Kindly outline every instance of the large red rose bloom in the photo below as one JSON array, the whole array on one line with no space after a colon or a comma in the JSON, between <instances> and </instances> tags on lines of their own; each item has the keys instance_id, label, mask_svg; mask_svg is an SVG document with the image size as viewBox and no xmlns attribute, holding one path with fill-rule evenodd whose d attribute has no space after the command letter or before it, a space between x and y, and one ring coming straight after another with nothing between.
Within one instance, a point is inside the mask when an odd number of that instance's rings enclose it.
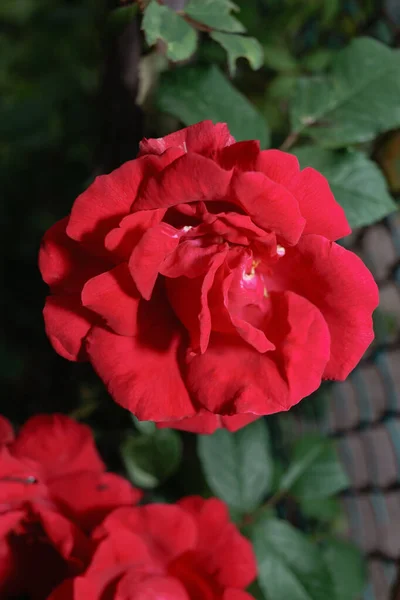
<instances>
[{"instance_id":1,"label":"large red rose bloom","mask_svg":"<svg viewBox=\"0 0 400 600\"><path fill-rule=\"evenodd\" d=\"M164 425L207 434L219 426L234 430L263 415L286 410L317 389L323 379L345 380L373 339L372 314L378 302L378 291L370 273L358 257L333 242L351 232L344 213L334 198L325 177L309 167L301 172L296 157L276 150L261 151L257 141L235 143L226 126L206 121L163 138L143 141L139 157L108 175L100 176L75 202L70 216L55 224L45 235L40 255L40 269L51 290L44 311L46 331L56 351L70 360L90 360L115 400L142 420L152 420Z\"/></svg>"},{"instance_id":2,"label":"large red rose bloom","mask_svg":"<svg viewBox=\"0 0 400 600\"><path fill-rule=\"evenodd\" d=\"M229 521L228 509L223 502L215 498L207 500L197 497L187 497L175 505L155 504L133 508L121 508L110 514L93 534L98 545L90 565L84 575L66 581L51 595L49 600L159 600L253 600L244 590L256 578L256 563L252 546Z\"/></svg>"}]
</instances>

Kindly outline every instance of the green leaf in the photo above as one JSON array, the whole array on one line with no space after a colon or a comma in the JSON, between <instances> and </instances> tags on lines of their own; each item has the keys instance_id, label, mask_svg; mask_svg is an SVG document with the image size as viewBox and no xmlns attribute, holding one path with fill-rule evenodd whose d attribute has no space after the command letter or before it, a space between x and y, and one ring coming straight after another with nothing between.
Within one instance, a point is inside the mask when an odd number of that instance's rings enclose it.
<instances>
[{"instance_id":1,"label":"green leaf","mask_svg":"<svg viewBox=\"0 0 400 600\"><path fill-rule=\"evenodd\" d=\"M308 54L301 59L301 64L306 70L317 72L326 70L332 61L336 51L331 49L319 48Z\"/></svg>"},{"instance_id":2,"label":"green leaf","mask_svg":"<svg viewBox=\"0 0 400 600\"><path fill-rule=\"evenodd\" d=\"M191 67L184 67L163 75L158 90L156 101L160 110L172 114L186 125L190 125L205 119L210 119L215 122L226 122L232 134L238 141L249 139L259 139L262 147L268 146L269 140L269 131L266 121L248 99L237 90L215 65L207 68Z\"/></svg>"},{"instance_id":3,"label":"green leaf","mask_svg":"<svg viewBox=\"0 0 400 600\"><path fill-rule=\"evenodd\" d=\"M363 557L357 547L350 543L342 540L330 539L323 550L323 556L330 572L334 585L336 595L334 600L357 600L361 597L366 581L365 565Z\"/></svg>"},{"instance_id":4,"label":"green leaf","mask_svg":"<svg viewBox=\"0 0 400 600\"><path fill-rule=\"evenodd\" d=\"M182 453L181 440L179 434L173 430L166 429L164 430L157 430L154 434L133 435L127 438L121 448L121 454L129 476L133 483L141 487L151 489L156 487L174 473L178 467L180 462Z\"/></svg>"},{"instance_id":5,"label":"green leaf","mask_svg":"<svg viewBox=\"0 0 400 600\"><path fill-rule=\"evenodd\" d=\"M335 494L347 488L349 483L347 476L340 462L333 442L316 434L310 434L297 441L294 447L292 457L293 465L299 465L308 460L307 466L291 485L291 494L297 498L325 498ZM313 456L313 460L309 460L309 456Z\"/></svg>"},{"instance_id":6,"label":"green leaf","mask_svg":"<svg viewBox=\"0 0 400 600\"><path fill-rule=\"evenodd\" d=\"M137 429L140 433L148 435L154 434L158 431L157 430L155 423L151 421L141 421L138 419L132 413L131 417L134 424Z\"/></svg>"},{"instance_id":7,"label":"green leaf","mask_svg":"<svg viewBox=\"0 0 400 600\"><path fill-rule=\"evenodd\" d=\"M252 539L258 563L258 581L263 592L268 600L336 600L332 578L318 547L314 545L300 532L286 522L276 519L265 519L254 529Z\"/></svg>"},{"instance_id":8,"label":"green leaf","mask_svg":"<svg viewBox=\"0 0 400 600\"><path fill-rule=\"evenodd\" d=\"M228 63L231 74L234 74L236 67L236 61L241 57L246 58L254 71L258 69L263 65L263 49L259 42L254 38L241 35L231 34L217 32L213 32L209 35L222 46L226 50L228 57Z\"/></svg>"},{"instance_id":9,"label":"green leaf","mask_svg":"<svg viewBox=\"0 0 400 600\"><path fill-rule=\"evenodd\" d=\"M279 488L282 491L289 491L292 487L312 465L318 458L321 453L322 453L324 444L321 441L321 443L313 445L306 454L297 460L293 460L287 470L281 478Z\"/></svg>"},{"instance_id":10,"label":"green leaf","mask_svg":"<svg viewBox=\"0 0 400 600\"><path fill-rule=\"evenodd\" d=\"M302 167L311 166L320 171L328 180L333 193L336 199L345 211L349 224L354 228L368 225L378 221L398 208L389 193L386 181L378 166L361 152L355 151L349 151L337 152L321 149L314 146L307 146L292 151L298 158Z\"/></svg>"},{"instance_id":11,"label":"green leaf","mask_svg":"<svg viewBox=\"0 0 400 600\"><path fill-rule=\"evenodd\" d=\"M233 10L237 9L236 5L229 0L190 0L184 10L186 15L199 22L213 29L239 33L245 31L244 25L229 13Z\"/></svg>"},{"instance_id":12,"label":"green leaf","mask_svg":"<svg viewBox=\"0 0 400 600\"><path fill-rule=\"evenodd\" d=\"M337 497L312 498L306 497L304 498L299 498L299 502L302 513L308 518L311 518L324 523L332 523L342 515L342 508Z\"/></svg>"},{"instance_id":13,"label":"green leaf","mask_svg":"<svg viewBox=\"0 0 400 600\"><path fill-rule=\"evenodd\" d=\"M264 45L263 49L264 51L264 61L267 66L277 71L292 71L297 69L297 63L295 59L291 54L289 50L286 46L279 45L278 40L272 45Z\"/></svg>"},{"instance_id":14,"label":"green leaf","mask_svg":"<svg viewBox=\"0 0 400 600\"><path fill-rule=\"evenodd\" d=\"M291 106L291 117L292 127L295 132L305 134L315 139L321 146L335 148L373 140L378 134L400 126L400 56L398 52L373 39L365 38L358 38L334 57L330 76L324 77L300 78Z\"/></svg>"},{"instance_id":15,"label":"green leaf","mask_svg":"<svg viewBox=\"0 0 400 600\"><path fill-rule=\"evenodd\" d=\"M147 43L152 46L160 39L165 41L167 45L167 57L171 60L176 62L184 60L190 57L195 51L197 42L197 35L195 30L180 16L166 6L158 3L157 0L151 0L144 12L142 27L144 31Z\"/></svg>"},{"instance_id":16,"label":"green leaf","mask_svg":"<svg viewBox=\"0 0 400 600\"><path fill-rule=\"evenodd\" d=\"M265 600L265 598L263 594L262 593L261 589L257 580L256 580L249 586L247 590L251 597L255 599L256 600Z\"/></svg>"},{"instance_id":17,"label":"green leaf","mask_svg":"<svg viewBox=\"0 0 400 600\"><path fill-rule=\"evenodd\" d=\"M214 434L207 436L198 436L198 452L206 480L213 492L230 506L245 513L249 513L259 506L265 496L269 491L273 475L273 464L269 446L269 436L267 426L263 420L259 420L233 434L223 429L217 430Z\"/></svg>"}]
</instances>

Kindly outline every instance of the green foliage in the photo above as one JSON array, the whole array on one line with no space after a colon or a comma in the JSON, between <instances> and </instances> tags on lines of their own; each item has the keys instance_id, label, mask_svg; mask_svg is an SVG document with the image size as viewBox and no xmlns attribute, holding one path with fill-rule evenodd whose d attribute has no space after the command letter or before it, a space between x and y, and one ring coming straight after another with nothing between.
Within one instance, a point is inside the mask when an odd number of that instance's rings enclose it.
<instances>
[{"instance_id":1,"label":"green foliage","mask_svg":"<svg viewBox=\"0 0 400 600\"><path fill-rule=\"evenodd\" d=\"M176 11L161 3L156 0L150 0L144 11L142 26L147 42L151 47L159 40L165 41L167 58L175 62L182 61L189 58L196 51L197 39L196 29L207 29L212 39L221 45L227 52L230 72L234 75L237 59L241 57L246 58L253 69L259 69L263 63L263 56L262 47L256 39L237 34L244 33L245 27L231 14L231 10L237 10L237 6L229 0L190 0L181 11Z\"/></svg>"},{"instance_id":2,"label":"green foliage","mask_svg":"<svg viewBox=\"0 0 400 600\"><path fill-rule=\"evenodd\" d=\"M234 434L222 429L209 436L198 436L198 452L206 479L212 491L231 506L245 513L249 513L258 507L270 488L273 472L273 464L270 449L268 430L264 421L260 419Z\"/></svg>"},{"instance_id":3,"label":"green foliage","mask_svg":"<svg viewBox=\"0 0 400 600\"><path fill-rule=\"evenodd\" d=\"M334 584L335 594L335 600L357 600L361 595L366 582L365 564L359 549L352 544L346 541L335 539L330 539L324 544L323 551L323 556L326 564L329 570Z\"/></svg>"},{"instance_id":4,"label":"green foliage","mask_svg":"<svg viewBox=\"0 0 400 600\"><path fill-rule=\"evenodd\" d=\"M153 45L160 39L166 43L167 49L167 57L173 61L181 61L190 57L196 49L197 39L196 31L180 16L174 11L163 5L159 4L157 0L151 0L145 10L142 25L148 45Z\"/></svg>"},{"instance_id":5,"label":"green foliage","mask_svg":"<svg viewBox=\"0 0 400 600\"><path fill-rule=\"evenodd\" d=\"M338 500L335 496L329 497L319 497L315 498L308 496L298 498L300 508L304 516L310 519L314 519L323 523L330 524L335 522L342 517L342 509Z\"/></svg>"},{"instance_id":6,"label":"green foliage","mask_svg":"<svg viewBox=\"0 0 400 600\"><path fill-rule=\"evenodd\" d=\"M281 452L282 440L273 434L270 439L263 419L234 434L223 431L199 438L197 457L194 436L159 429L152 423L135 421L135 431L127 436L117 457L114 449L131 423L128 413L119 409L93 383L89 371L56 358L44 337L41 315L44 291L36 271L37 249L43 230L69 211L71 202L99 168L93 157L98 144L99 116L94 109L101 103L97 94L105 59L100 48L100 37L113 36L141 12L137 4L123 6L105 16L101 2L71 3L66 0L4 0L0 7L0 21L4 28L0 37L0 154L6 193L3 210L8 219L5 238L13 274L5 294L13 313L6 342L1 345L3 380L16 400L5 408L17 425L28 412L52 411L56 395L61 409L89 420L98 433L108 467L120 470L123 463L133 483L148 489L146 499L168 501L188 493L215 494L229 503L231 513L244 533L252 532L260 568L259 582L252 586L253 597L269 600L357 600L364 582L363 561L358 551L345 542L331 538L343 516L337 494L348 485L331 441L314 436L305 438ZM191 0L178 11L153 0L148 3L141 22L148 48L142 48L141 74L150 78L143 119L144 135L151 137L203 119L227 122L236 139L260 139L262 147L277 146L291 133L301 146L293 150L303 167L311 165L326 176L354 228L379 221L395 208L384 177L374 160L381 143L380 135L400 125L399 52L370 38L356 38L374 16L375 2L351 3L338 0L237 0L238 9L230 0ZM368 31L390 43L392 31L381 22ZM293 441L292 412L281 417ZM305 527L308 537L288 522L276 519L277 514ZM33 404L26 398L33 381L37 398ZM26 289L32 296L32 304L26 302ZM200 473L200 462L210 490ZM157 65L150 74L149 62ZM362 148L347 148L362 143Z\"/></svg>"},{"instance_id":7,"label":"green foliage","mask_svg":"<svg viewBox=\"0 0 400 600\"><path fill-rule=\"evenodd\" d=\"M333 442L321 436L308 434L310 435L304 436L295 443L292 453L292 460L290 469L292 473L296 470L296 477L292 476L289 488L287 488L290 470L286 475L286 482L283 483L285 489L290 489L292 495L297 498L324 498L334 495L348 487L348 479L338 458Z\"/></svg>"},{"instance_id":8,"label":"green foliage","mask_svg":"<svg viewBox=\"0 0 400 600\"><path fill-rule=\"evenodd\" d=\"M374 39L358 38L336 55L332 62L332 70L328 76L300 78L291 106L291 122L294 131L311 137L323 147L336 148L372 140L379 134L400 125L400 54Z\"/></svg>"},{"instance_id":9,"label":"green foliage","mask_svg":"<svg viewBox=\"0 0 400 600\"><path fill-rule=\"evenodd\" d=\"M279 489L286 492L294 487L304 476L307 477L307 474L314 466L319 461L321 456L323 456L326 446L329 442L322 438L313 437L308 443L300 441L299 446L299 450L295 444L292 460L287 470L283 475L280 482Z\"/></svg>"},{"instance_id":10,"label":"green foliage","mask_svg":"<svg viewBox=\"0 0 400 600\"><path fill-rule=\"evenodd\" d=\"M196 67L187 67L165 74L160 83L157 94L157 105L160 110L173 115L187 126L204 119L210 119L216 122L222 121L227 123L231 132L237 140L252 139L259 139L263 148L269 145L269 133L267 124L264 118L245 96L236 89L216 66L211 66L206 68Z\"/></svg>"},{"instance_id":11,"label":"green foliage","mask_svg":"<svg viewBox=\"0 0 400 600\"><path fill-rule=\"evenodd\" d=\"M278 40L274 40L274 44L265 44L263 48L264 52L264 57L265 63L268 67L277 71L295 71L297 68L297 62L289 50L287 46L285 46Z\"/></svg>"},{"instance_id":12,"label":"green foliage","mask_svg":"<svg viewBox=\"0 0 400 600\"><path fill-rule=\"evenodd\" d=\"M257 558L259 574L258 578L260 586L268 600L332 600L336 600L334 585L330 570L316 545L312 544L307 537L288 523L274 518L267 518L258 522L253 531L252 539Z\"/></svg>"},{"instance_id":13,"label":"green foliage","mask_svg":"<svg viewBox=\"0 0 400 600\"><path fill-rule=\"evenodd\" d=\"M229 0L190 0L184 10L186 15L199 22L213 29L223 31L234 33L240 33L246 31L241 22L231 15L231 10L237 10L237 6Z\"/></svg>"},{"instance_id":14,"label":"green foliage","mask_svg":"<svg viewBox=\"0 0 400 600\"><path fill-rule=\"evenodd\" d=\"M151 489L156 487L170 477L177 469L181 460L182 450L182 446L180 436L176 431L167 429L163 430L152 429L148 426L141 435L132 435L126 438L121 447L121 455L130 478L134 484L144 488Z\"/></svg>"},{"instance_id":15,"label":"green foliage","mask_svg":"<svg viewBox=\"0 0 400 600\"><path fill-rule=\"evenodd\" d=\"M378 166L363 153L358 151L348 151L338 152L322 149L315 146L306 146L293 151L299 159L301 167L312 166L326 176L336 199L344 209L351 227L359 227L371 224L381 219L395 210L396 206L389 193L386 181Z\"/></svg>"},{"instance_id":16,"label":"green foliage","mask_svg":"<svg viewBox=\"0 0 400 600\"><path fill-rule=\"evenodd\" d=\"M228 63L231 74L234 74L236 67L236 61L241 57L246 58L253 69L256 70L262 66L263 62L263 50L259 42L254 38L247 37L242 35L236 35L217 32L210 33L212 39L218 42L226 51L228 55Z\"/></svg>"}]
</instances>

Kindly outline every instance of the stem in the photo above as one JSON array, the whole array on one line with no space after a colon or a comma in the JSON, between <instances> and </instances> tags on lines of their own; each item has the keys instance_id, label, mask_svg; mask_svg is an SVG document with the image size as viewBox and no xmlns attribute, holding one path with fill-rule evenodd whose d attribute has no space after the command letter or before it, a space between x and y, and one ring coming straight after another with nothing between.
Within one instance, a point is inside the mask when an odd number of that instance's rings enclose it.
<instances>
[{"instance_id":1,"label":"stem","mask_svg":"<svg viewBox=\"0 0 400 600\"><path fill-rule=\"evenodd\" d=\"M75 410L69 413L69 417L77 421L81 421L86 419L94 413L98 407L98 403L96 400L92 400L75 409Z\"/></svg>"},{"instance_id":2,"label":"stem","mask_svg":"<svg viewBox=\"0 0 400 600\"><path fill-rule=\"evenodd\" d=\"M176 11L176 14L180 15L185 21L196 29L200 31L206 32L210 32L214 29L210 27L198 21L197 21L189 16L183 11Z\"/></svg>"},{"instance_id":3,"label":"stem","mask_svg":"<svg viewBox=\"0 0 400 600\"><path fill-rule=\"evenodd\" d=\"M299 137L299 132L294 131L289 134L280 147L280 150L284 151L288 151L297 141Z\"/></svg>"},{"instance_id":4,"label":"stem","mask_svg":"<svg viewBox=\"0 0 400 600\"><path fill-rule=\"evenodd\" d=\"M287 490L279 490L272 496L271 497L259 510L275 507L278 502L286 495Z\"/></svg>"},{"instance_id":5,"label":"stem","mask_svg":"<svg viewBox=\"0 0 400 600\"><path fill-rule=\"evenodd\" d=\"M286 495L286 490L279 490L267 501L250 515L244 515L242 520L239 525L239 528L243 528L252 523L258 519L262 513L275 507L278 502Z\"/></svg>"}]
</instances>

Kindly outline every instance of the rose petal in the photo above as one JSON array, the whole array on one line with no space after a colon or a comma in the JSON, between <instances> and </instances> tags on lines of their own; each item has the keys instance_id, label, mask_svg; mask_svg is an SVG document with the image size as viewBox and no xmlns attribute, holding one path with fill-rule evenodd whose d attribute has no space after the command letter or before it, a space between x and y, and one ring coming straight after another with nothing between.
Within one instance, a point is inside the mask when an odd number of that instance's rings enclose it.
<instances>
[{"instance_id":1,"label":"rose petal","mask_svg":"<svg viewBox=\"0 0 400 600\"><path fill-rule=\"evenodd\" d=\"M180 430L203 434L212 434L219 428L225 428L233 432L260 418L259 415L248 414L228 416L223 416L204 410L199 410L196 416L174 421L162 422L156 423L157 428L172 428Z\"/></svg>"},{"instance_id":2,"label":"rose petal","mask_svg":"<svg viewBox=\"0 0 400 600\"><path fill-rule=\"evenodd\" d=\"M227 416L225 415L221 416L221 426L232 432L234 432L256 420L260 418L259 415L253 414L247 413L249 414Z\"/></svg>"},{"instance_id":3,"label":"rose petal","mask_svg":"<svg viewBox=\"0 0 400 600\"><path fill-rule=\"evenodd\" d=\"M225 169L230 169L235 168L242 171L250 171L259 170L254 168L260 153L260 141L252 140L250 141L243 141L235 143L220 150L215 157L216 161Z\"/></svg>"},{"instance_id":4,"label":"rose petal","mask_svg":"<svg viewBox=\"0 0 400 600\"><path fill-rule=\"evenodd\" d=\"M196 278L205 273L211 267L215 255L219 250L223 250L224 246L220 244L212 244L208 246L204 246L197 240L187 240L181 242L176 249L165 258L160 267L160 273L165 276L171 278L175 278L183 276L189 278Z\"/></svg>"},{"instance_id":5,"label":"rose petal","mask_svg":"<svg viewBox=\"0 0 400 600\"><path fill-rule=\"evenodd\" d=\"M248 413L263 415L270 414L288 409L320 386L322 374L329 357L330 338L327 326L320 312L308 301L295 294L288 292L283 294L271 294L271 304L270 321L266 330L266 336L277 346L275 351L261 354L235 337L221 334L212 334L207 353L189 358L186 378L187 386L194 400L212 412L228 415ZM213 382L212 386L207 385L209 381Z\"/></svg>"},{"instance_id":6,"label":"rose petal","mask_svg":"<svg viewBox=\"0 0 400 600\"><path fill-rule=\"evenodd\" d=\"M174 420L156 423L157 428L161 429L166 428L172 428L195 433L208 434L212 434L219 427L220 416L200 408L195 416L174 421Z\"/></svg>"},{"instance_id":7,"label":"rose petal","mask_svg":"<svg viewBox=\"0 0 400 600\"><path fill-rule=\"evenodd\" d=\"M254 170L260 171L277 183L281 184L286 187L290 180L298 175L300 171L300 166L297 157L292 154L275 149L265 150L260 152L256 160Z\"/></svg>"},{"instance_id":8,"label":"rose petal","mask_svg":"<svg viewBox=\"0 0 400 600\"><path fill-rule=\"evenodd\" d=\"M176 505L154 503L138 507L117 509L107 517L99 528L97 535L117 534L121 529L130 531L145 541L147 549L151 556L153 564L165 568L171 560L185 552L196 549L198 532L195 521L186 511Z\"/></svg>"},{"instance_id":9,"label":"rose petal","mask_svg":"<svg viewBox=\"0 0 400 600\"><path fill-rule=\"evenodd\" d=\"M87 339L87 350L94 368L103 380L114 400L132 412L141 420L156 420L174 419L192 415L195 411L181 375L181 349L182 339L178 324L174 320L173 315L166 315L163 308L157 306L143 307L143 312L139 309L138 320L141 329L136 337L126 337L120 336L100 327L93 327Z\"/></svg>"},{"instance_id":10,"label":"rose petal","mask_svg":"<svg viewBox=\"0 0 400 600\"><path fill-rule=\"evenodd\" d=\"M105 246L118 260L127 261L129 258L134 248L139 242L147 230L160 223L165 214L165 209L160 209L149 211L140 211L129 215L122 219L117 228L111 230L107 235L105 239Z\"/></svg>"},{"instance_id":11,"label":"rose petal","mask_svg":"<svg viewBox=\"0 0 400 600\"><path fill-rule=\"evenodd\" d=\"M97 577L99 573L106 575L107 572L114 571L114 578L118 573L122 574L130 565L135 566L143 573L151 572L155 570L150 554L147 547L146 540L125 526L116 526L114 530L108 532L105 538L103 534L106 532L102 523L95 531L92 537L97 540L98 544L95 551L86 574L90 578ZM106 520L116 514L125 509L115 509ZM108 578L104 577L106 583Z\"/></svg>"},{"instance_id":12,"label":"rose petal","mask_svg":"<svg viewBox=\"0 0 400 600\"><path fill-rule=\"evenodd\" d=\"M29 459L38 463L43 471L47 482L55 478L84 470L100 473L104 471L104 464L99 455L94 442L92 433L89 427L79 423L62 414L54 414L52 415L37 415L29 419L21 428L18 435L11 448L13 455L20 459Z\"/></svg>"},{"instance_id":13,"label":"rose petal","mask_svg":"<svg viewBox=\"0 0 400 600\"><path fill-rule=\"evenodd\" d=\"M317 234L325 237L332 241L342 238L351 233L351 229L347 220L344 210L335 199L331 190L328 182L324 176L317 171L311 168L307 168L302 171L287 184L288 189L292 192L299 202L301 212L306 221L306 225L304 230L304 234Z\"/></svg>"},{"instance_id":14,"label":"rose petal","mask_svg":"<svg viewBox=\"0 0 400 600\"><path fill-rule=\"evenodd\" d=\"M100 600L102 594L105 586L101 585L104 581L97 581L101 578L90 578L83 576L81 577L77 577L73 579L68 579L62 582L49 596L48 600Z\"/></svg>"},{"instance_id":15,"label":"rose petal","mask_svg":"<svg viewBox=\"0 0 400 600\"><path fill-rule=\"evenodd\" d=\"M10 444L14 439L14 431L12 426L10 422L4 417L0 415L0 446L3 445Z\"/></svg>"},{"instance_id":16,"label":"rose petal","mask_svg":"<svg viewBox=\"0 0 400 600\"><path fill-rule=\"evenodd\" d=\"M224 591L222 600L254 600L254 597L242 590L232 589L228 589Z\"/></svg>"},{"instance_id":17,"label":"rose petal","mask_svg":"<svg viewBox=\"0 0 400 600\"><path fill-rule=\"evenodd\" d=\"M351 230L343 209L335 199L326 178L317 171L311 168L300 170L297 158L290 154L276 150L267 150L260 153L256 168L264 173L270 178L288 189L295 197L299 203L301 214L306 220L306 225L303 233L322 235L332 241L336 240L349 234Z\"/></svg>"},{"instance_id":18,"label":"rose petal","mask_svg":"<svg viewBox=\"0 0 400 600\"><path fill-rule=\"evenodd\" d=\"M230 522L228 508L221 500L214 498L206 500L195 496L185 498L179 502L180 506L192 516L197 524L199 535L196 547L196 563L217 581L219 585L225 587L230 586L238 588L245 588L256 578L256 559L250 542L240 534L236 527Z\"/></svg>"},{"instance_id":19,"label":"rose petal","mask_svg":"<svg viewBox=\"0 0 400 600\"><path fill-rule=\"evenodd\" d=\"M45 533L52 545L63 558L70 563L71 567L77 572L81 572L89 563L93 550L93 544L90 539L83 534L73 523L57 512L36 506L35 513L38 517Z\"/></svg>"},{"instance_id":20,"label":"rose petal","mask_svg":"<svg viewBox=\"0 0 400 600\"><path fill-rule=\"evenodd\" d=\"M162 263L165 259L178 245L180 234L174 227L166 223L160 223L146 232L134 249L129 260L129 270L138 290L145 299L150 300Z\"/></svg>"},{"instance_id":21,"label":"rose petal","mask_svg":"<svg viewBox=\"0 0 400 600\"><path fill-rule=\"evenodd\" d=\"M219 167L215 162L198 154L190 153L182 156L167 167L157 176L148 179L141 188L133 208L133 211L172 207L182 203L221 199L226 196L232 173Z\"/></svg>"},{"instance_id":22,"label":"rose petal","mask_svg":"<svg viewBox=\"0 0 400 600\"><path fill-rule=\"evenodd\" d=\"M141 297L137 290L130 274L127 263L122 263L113 269L89 280L83 288L81 297L83 306L95 312L104 319L107 324L112 330L121 335L134 335L138 329L137 320L137 315L139 304Z\"/></svg>"},{"instance_id":23,"label":"rose petal","mask_svg":"<svg viewBox=\"0 0 400 600\"><path fill-rule=\"evenodd\" d=\"M76 523L84 530L89 532L96 526L113 510L122 506L131 506L137 503L143 495L141 491L135 488L125 479L113 473L98 473L91 471L84 471L59 477L52 481L49 487L51 494L64 514Z\"/></svg>"},{"instance_id":24,"label":"rose petal","mask_svg":"<svg viewBox=\"0 0 400 600\"><path fill-rule=\"evenodd\" d=\"M108 269L108 262L93 256L89 254L84 247L73 240L66 235L66 228L69 219L68 217L55 223L45 234L42 241L39 256L39 266L43 279L50 287L53 292L61 291L70 292L79 292L86 280L96 275L102 271Z\"/></svg>"},{"instance_id":25,"label":"rose petal","mask_svg":"<svg viewBox=\"0 0 400 600\"><path fill-rule=\"evenodd\" d=\"M198 277L191 279L187 277L179 277L175 279L167 279L166 284L169 301L177 316L189 332L191 340L191 347L194 352L200 351L202 353L206 351L211 331L211 315L208 303L208 295L214 281L215 274L224 261L227 255L228 247L226 246L223 250L214 256L207 272L204 277Z\"/></svg>"},{"instance_id":26,"label":"rose petal","mask_svg":"<svg viewBox=\"0 0 400 600\"><path fill-rule=\"evenodd\" d=\"M45 502L48 496L48 492L47 488L44 484L44 477L42 471L41 466L31 460L23 460L11 455L9 447L3 446L0 449L0 505L3 511L9 511L0 516L0 538L5 535L4 527L7 527L7 514L11 519L15 518L17 521L25 517L22 509L25 503L29 502L40 501Z\"/></svg>"},{"instance_id":27,"label":"rose petal","mask_svg":"<svg viewBox=\"0 0 400 600\"><path fill-rule=\"evenodd\" d=\"M111 229L117 227L122 218L129 213L132 205L136 198L139 187L144 178L153 176L182 154L181 150L172 148L160 156L148 156L127 162L109 174L100 176L75 200L67 228L67 235L75 240L88 242L99 251L104 247L104 237Z\"/></svg>"},{"instance_id":28,"label":"rose petal","mask_svg":"<svg viewBox=\"0 0 400 600\"><path fill-rule=\"evenodd\" d=\"M130 570L122 577L117 586L117 590L115 600L191 600L182 584L176 579L172 577L160 576L149 577L139 582L135 570Z\"/></svg>"},{"instance_id":29,"label":"rose petal","mask_svg":"<svg viewBox=\"0 0 400 600\"><path fill-rule=\"evenodd\" d=\"M284 239L289 244L296 244L304 229L305 221L301 214L297 200L288 190L263 174L258 172L235 172L232 178L230 189L227 198L240 206L251 218L255 224L268 231L272 231Z\"/></svg>"},{"instance_id":30,"label":"rose petal","mask_svg":"<svg viewBox=\"0 0 400 600\"><path fill-rule=\"evenodd\" d=\"M140 145L140 156L148 154L155 154L159 155L165 152L165 150L172 147L176 147L180 148L186 152L194 152L208 156L213 154L218 149L233 144L235 141L231 135L226 124L222 123L213 124L211 120L206 120L175 132L162 138L152 139L143 139Z\"/></svg>"},{"instance_id":31,"label":"rose petal","mask_svg":"<svg viewBox=\"0 0 400 600\"><path fill-rule=\"evenodd\" d=\"M274 345L267 337L264 331L258 326L265 320L264 313L268 308L269 303L264 296L265 288L263 280L256 275L252 278L246 276L246 270L244 266L248 256L243 259L236 269L227 274L220 282L216 281L210 297L211 312L215 331L231 333L236 330L243 339L261 353L276 349ZM220 290L215 289L219 282Z\"/></svg>"},{"instance_id":32,"label":"rose petal","mask_svg":"<svg viewBox=\"0 0 400 600\"><path fill-rule=\"evenodd\" d=\"M72 294L61 296L47 296L45 306L43 312L46 333L52 345L56 352L65 358L72 361L82 361L87 360L86 353L83 344L85 337L90 329L93 320L92 313L81 305L80 294Z\"/></svg>"},{"instance_id":33,"label":"rose petal","mask_svg":"<svg viewBox=\"0 0 400 600\"><path fill-rule=\"evenodd\" d=\"M280 286L290 289L303 296L320 309L328 325L331 338L331 357L324 374L325 378L344 380L359 361L374 337L372 322L372 313L378 304L378 290L371 274L359 257L335 243L330 242L322 236L308 235L301 240L296 248L291 251L279 262L275 275Z\"/></svg>"}]
</instances>

